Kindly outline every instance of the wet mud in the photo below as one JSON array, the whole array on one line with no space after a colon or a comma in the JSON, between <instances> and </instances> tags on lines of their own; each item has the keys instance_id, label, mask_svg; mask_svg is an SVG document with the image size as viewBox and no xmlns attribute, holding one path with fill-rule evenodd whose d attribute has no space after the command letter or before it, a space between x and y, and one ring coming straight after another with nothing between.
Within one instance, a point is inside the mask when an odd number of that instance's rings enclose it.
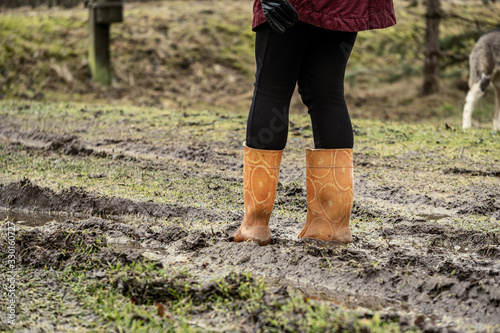
<instances>
[{"instance_id":1,"label":"wet mud","mask_svg":"<svg viewBox=\"0 0 500 333\"><path fill-rule=\"evenodd\" d=\"M52 133L48 133L38 129L33 129L26 131L22 131L14 125L8 123L8 121L3 121L2 125L0 125L0 136L9 141L11 145L17 145L22 144L33 149L42 149L48 151L54 151L63 153L65 155L76 156L74 155L87 156L96 156L105 157L108 155L103 151L97 151L88 147L77 135L61 135Z\"/></svg>"},{"instance_id":2,"label":"wet mud","mask_svg":"<svg viewBox=\"0 0 500 333\"><path fill-rule=\"evenodd\" d=\"M93 195L79 188L71 187L60 192L56 192L50 189L40 187L34 184L28 179L23 180L5 185L0 184L0 206L6 208L22 209L43 212L57 211L58 212L67 212L87 215L108 216L133 215L156 218L181 218L186 221L209 219L212 221L231 220L236 220L241 216L238 213L222 215L213 210L190 207L174 204L160 204L152 202L136 202L132 200L118 197L109 197Z\"/></svg>"},{"instance_id":3,"label":"wet mud","mask_svg":"<svg viewBox=\"0 0 500 333\"><path fill-rule=\"evenodd\" d=\"M240 274L250 271L257 275L264 275L270 284L300 290L305 296L367 312L377 310L409 327L415 325L427 331L440 332L463 332L465 326L481 332L486 326L499 326L500 241L498 234L464 230L413 219L405 218L370 235L358 234L352 247L324 249L302 243L290 236L298 229L296 224L272 225L272 231L275 236L270 246L261 247L254 243L233 243L229 236L238 225L237 221L218 231L187 230L182 227L145 223L135 226L96 217L83 220L52 221L37 227L20 227L17 238L20 263L28 267L60 270L70 265L76 269L84 269L94 272L94 277L130 296L138 305L148 301L163 302L172 297L189 297L196 302L215 294L234 292L235 288L224 291L216 284L208 282L212 276L225 276L229 284L244 283L248 277ZM119 263L124 264L147 260L163 267L181 267L207 282L200 285L182 276L145 282L138 276L123 274L108 281L100 271L109 265ZM270 294L270 305L274 297L287 297ZM228 266L234 274L228 276Z\"/></svg>"},{"instance_id":4,"label":"wet mud","mask_svg":"<svg viewBox=\"0 0 500 333\"><path fill-rule=\"evenodd\" d=\"M215 206L200 208L184 204L144 202L113 196L104 196L73 187L58 191L38 185L29 179L0 184L1 220L15 222L18 229L16 239L20 263L27 268L61 270L69 266L90 272L92 277L128 296L138 305L151 301L160 304L174 297L189 297L196 303L214 295L244 302L244 297L236 293L237 286L251 281L246 272L265 277L271 288L263 297L269 306L290 298L287 290L299 291L307 298L363 312L368 318L376 311L381 311L384 320L397 320L403 328L417 327L425 332L483 332L500 330L500 238L498 230L500 188L488 181L497 177L496 171L484 172L445 168L436 172L447 177L473 177L476 181L464 184L458 191L420 191L417 184L383 182L371 175L383 169L401 173L399 161L385 160L363 156L356 168L355 203L352 215L354 243L345 248L320 248L300 242L296 237L302 227L306 209L306 190L302 176L280 178L275 211L271 220L272 243L262 248L255 243L234 243L230 238L242 218L243 207L222 210ZM110 141L101 145L82 143L78 137L49 135L34 131L23 134L0 126L0 134L19 149L43 151L83 158L88 156L109 157L96 148L113 144L133 156L126 163L141 163L141 155L147 153L229 168L226 178L220 178L221 184L241 181L239 157L231 150L221 150L215 154L211 147L196 143L189 148L157 150L131 140L126 142ZM124 274L110 278L102 271L110 265L132 263L141 261L176 270L188 270L192 277L180 275L146 282L139 276ZM265 318L249 314L249 330L261 327ZM285 176L298 174L299 166L291 165L283 167ZM231 288L222 289L212 282L214 277L222 278ZM478 221L485 224L484 228L470 227ZM3 231L0 242L5 247L6 237Z\"/></svg>"}]
</instances>

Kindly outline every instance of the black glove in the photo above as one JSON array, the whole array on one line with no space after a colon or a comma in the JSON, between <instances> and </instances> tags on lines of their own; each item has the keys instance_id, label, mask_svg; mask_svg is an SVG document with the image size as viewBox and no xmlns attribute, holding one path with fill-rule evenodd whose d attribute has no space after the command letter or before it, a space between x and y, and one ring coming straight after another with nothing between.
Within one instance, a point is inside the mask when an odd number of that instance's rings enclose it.
<instances>
[{"instance_id":1,"label":"black glove","mask_svg":"<svg viewBox=\"0 0 500 333\"><path fill-rule=\"evenodd\" d=\"M263 11L265 15L267 21L270 25L277 33L282 34L285 32L285 28L289 28L293 26L299 19L299 15L295 9L291 6L288 0L260 0L262 5Z\"/></svg>"}]
</instances>

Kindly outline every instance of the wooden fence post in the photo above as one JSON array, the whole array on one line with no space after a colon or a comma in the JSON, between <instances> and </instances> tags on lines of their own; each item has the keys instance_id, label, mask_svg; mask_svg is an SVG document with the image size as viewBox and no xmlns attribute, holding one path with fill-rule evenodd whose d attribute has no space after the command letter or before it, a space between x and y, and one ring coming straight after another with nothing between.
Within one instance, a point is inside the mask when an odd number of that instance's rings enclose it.
<instances>
[{"instance_id":1,"label":"wooden fence post","mask_svg":"<svg viewBox=\"0 0 500 333\"><path fill-rule=\"evenodd\" d=\"M110 25L115 22L123 22L123 5L122 0L91 0L88 5L89 9L90 40L89 51L89 64L92 76L95 81L107 86L111 84L110 41Z\"/></svg>"}]
</instances>

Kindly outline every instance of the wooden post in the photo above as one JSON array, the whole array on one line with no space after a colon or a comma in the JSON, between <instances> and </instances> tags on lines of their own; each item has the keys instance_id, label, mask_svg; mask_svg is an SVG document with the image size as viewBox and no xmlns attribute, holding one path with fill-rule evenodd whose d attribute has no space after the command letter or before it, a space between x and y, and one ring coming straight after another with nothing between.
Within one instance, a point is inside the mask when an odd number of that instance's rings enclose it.
<instances>
[{"instance_id":1,"label":"wooden post","mask_svg":"<svg viewBox=\"0 0 500 333\"><path fill-rule=\"evenodd\" d=\"M425 44L426 48L425 52L424 73L424 80L422 92L424 96L436 93L439 91L439 68L440 46L439 27L441 15L440 4L440 0L427 0L426 29L426 33Z\"/></svg>"},{"instance_id":2,"label":"wooden post","mask_svg":"<svg viewBox=\"0 0 500 333\"><path fill-rule=\"evenodd\" d=\"M89 65L93 79L102 84L107 86L111 84L110 43L110 24L116 22L123 22L123 5L121 0L94 0L89 2L89 15L90 35L89 58Z\"/></svg>"}]
</instances>

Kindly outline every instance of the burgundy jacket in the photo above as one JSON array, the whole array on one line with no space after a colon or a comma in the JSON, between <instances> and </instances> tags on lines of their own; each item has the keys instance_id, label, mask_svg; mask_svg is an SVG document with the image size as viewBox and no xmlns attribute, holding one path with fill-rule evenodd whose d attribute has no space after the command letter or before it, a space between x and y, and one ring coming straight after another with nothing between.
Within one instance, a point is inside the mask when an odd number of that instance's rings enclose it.
<instances>
[{"instance_id":1,"label":"burgundy jacket","mask_svg":"<svg viewBox=\"0 0 500 333\"><path fill-rule=\"evenodd\" d=\"M289 0L290 4L296 9L300 17L300 21L322 28L331 30L355 32L359 31L384 28L394 25L396 22L394 9L392 0ZM252 29L266 21L261 5L260 0L254 0Z\"/></svg>"}]
</instances>

